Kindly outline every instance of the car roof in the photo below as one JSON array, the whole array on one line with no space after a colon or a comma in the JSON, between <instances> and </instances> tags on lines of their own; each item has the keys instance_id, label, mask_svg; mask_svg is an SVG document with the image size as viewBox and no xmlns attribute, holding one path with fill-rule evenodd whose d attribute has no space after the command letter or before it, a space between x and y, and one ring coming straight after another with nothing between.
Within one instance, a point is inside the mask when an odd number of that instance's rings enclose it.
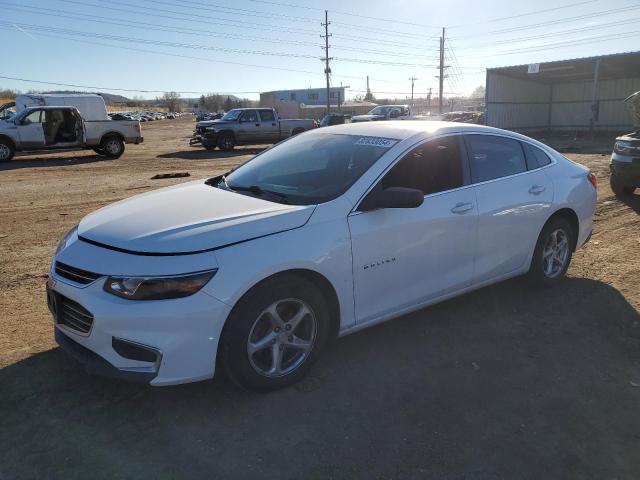
<instances>
[{"instance_id":1,"label":"car roof","mask_svg":"<svg viewBox=\"0 0 640 480\"><path fill-rule=\"evenodd\" d=\"M517 137L522 137L515 133L496 128L473 124L467 124L463 123L425 120L397 120L395 121L373 122L358 122L325 127L320 130L311 130L323 132L339 134L368 136L390 138L400 140L404 140L413 137L422 133L426 137L437 133L458 132L468 132L495 133Z\"/></svg>"}]
</instances>

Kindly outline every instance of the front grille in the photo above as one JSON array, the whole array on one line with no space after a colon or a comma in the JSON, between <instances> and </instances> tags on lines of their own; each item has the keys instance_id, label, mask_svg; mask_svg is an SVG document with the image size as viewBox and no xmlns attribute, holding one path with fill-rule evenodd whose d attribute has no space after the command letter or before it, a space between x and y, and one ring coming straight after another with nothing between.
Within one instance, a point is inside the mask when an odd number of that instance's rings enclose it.
<instances>
[{"instance_id":1,"label":"front grille","mask_svg":"<svg viewBox=\"0 0 640 480\"><path fill-rule=\"evenodd\" d=\"M82 333L87 333L90 331L94 318L92 314L78 303L67 298L59 294L56 294L56 319L57 323L68 327Z\"/></svg>"},{"instance_id":2,"label":"front grille","mask_svg":"<svg viewBox=\"0 0 640 480\"><path fill-rule=\"evenodd\" d=\"M61 262L55 262L55 266L54 269L56 274L62 277L70 280L74 282L86 285L91 283L102 275L84 270L67 265Z\"/></svg>"}]
</instances>

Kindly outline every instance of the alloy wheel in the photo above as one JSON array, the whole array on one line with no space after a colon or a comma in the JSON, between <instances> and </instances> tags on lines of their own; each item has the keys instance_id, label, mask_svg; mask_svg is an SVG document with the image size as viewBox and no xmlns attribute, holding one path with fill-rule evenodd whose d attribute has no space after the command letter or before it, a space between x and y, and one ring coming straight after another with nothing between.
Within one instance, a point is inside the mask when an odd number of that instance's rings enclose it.
<instances>
[{"instance_id":1,"label":"alloy wheel","mask_svg":"<svg viewBox=\"0 0 640 480\"><path fill-rule=\"evenodd\" d=\"M11 155L11 151L9 147L7 145L0 143L0 161L2 161L8 159Z\"/></svg>"},{"instance_id":2,"label":"alloy wheel","mask_svg":"<svg viewBox=\"0 0 640 480\"><path fill-rule=\"evenodd\" d=\"M105 144L104 149L108 154L112 155L116 155L120 153L120 144L118 140L113 139L108 141Z\"/></svg>"},{"instance_id":3,"label":"alloy wheel","mask_svg":"<svg viewBox=\"0 0 640 480\"><path fill-rule=\"evenodd\" d=\"M316 339L317 329L317 318L311 308L302 300L290 298L274 302L257 317L250 331L247 343L247 352L250 363L254 370L261 375L271 378L288 375L301 365L310 355Z\"/></svg>"},{"instance_id":4,"label":"alloy wheel","mask_svg":"<svg viewBox=\"0 0 640 480\"><path fill-rule=\"evenodd\" d=\"M543 259L544 273L547 278L555 278L563 272L569 256L569 238L566 232L562 229L556 229L549 235L542 252Z\"/></svg>"}]
</instances>

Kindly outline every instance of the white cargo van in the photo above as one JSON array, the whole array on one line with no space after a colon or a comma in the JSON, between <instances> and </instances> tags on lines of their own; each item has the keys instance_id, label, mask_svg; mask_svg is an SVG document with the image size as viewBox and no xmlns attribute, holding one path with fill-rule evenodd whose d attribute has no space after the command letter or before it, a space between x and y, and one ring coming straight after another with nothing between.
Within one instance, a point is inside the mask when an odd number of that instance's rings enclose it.
<instances>
[{"instance_id":1,"label":"white cargo van","mask_svg":"<svg viewBox=\"0 0 640 480\"><path fill-rule=\"evenodd\" d=\"M88 94L44 94L40 95L20 95L12 102L0 106L0 119L4 118L2 112L14 107L16 113L0 121L0 161L9 161L16 151L68 150L92 149L99 154L118 159L124 152L125 143L142 143L140 121L128 120L112 120L108 117L104 100L101 96Z\"/></svg>"}]
</instances>

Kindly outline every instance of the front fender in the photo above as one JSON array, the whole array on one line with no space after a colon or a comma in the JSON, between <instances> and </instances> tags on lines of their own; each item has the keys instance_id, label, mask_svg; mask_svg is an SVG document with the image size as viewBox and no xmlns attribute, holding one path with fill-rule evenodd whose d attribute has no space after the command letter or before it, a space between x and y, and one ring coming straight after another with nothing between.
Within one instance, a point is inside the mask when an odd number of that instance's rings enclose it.
<instances>
[{"instance_id":1,"label":"front fender","mask_svg":"<svg viewBox=\"0 0 640 480\"><path fill-rule=\"evenodd\" d=\"M350 239L346 218L304 225L299 228L230 246L216 251L219 268L217 274L205 288L207 293L228 305L232 308L248 290L263 280L276 274L292 270L309 270L325 277L336 292L340 309L340 330L344 329L354 324L353 282Z\"/></svg>"}]
</instances>

